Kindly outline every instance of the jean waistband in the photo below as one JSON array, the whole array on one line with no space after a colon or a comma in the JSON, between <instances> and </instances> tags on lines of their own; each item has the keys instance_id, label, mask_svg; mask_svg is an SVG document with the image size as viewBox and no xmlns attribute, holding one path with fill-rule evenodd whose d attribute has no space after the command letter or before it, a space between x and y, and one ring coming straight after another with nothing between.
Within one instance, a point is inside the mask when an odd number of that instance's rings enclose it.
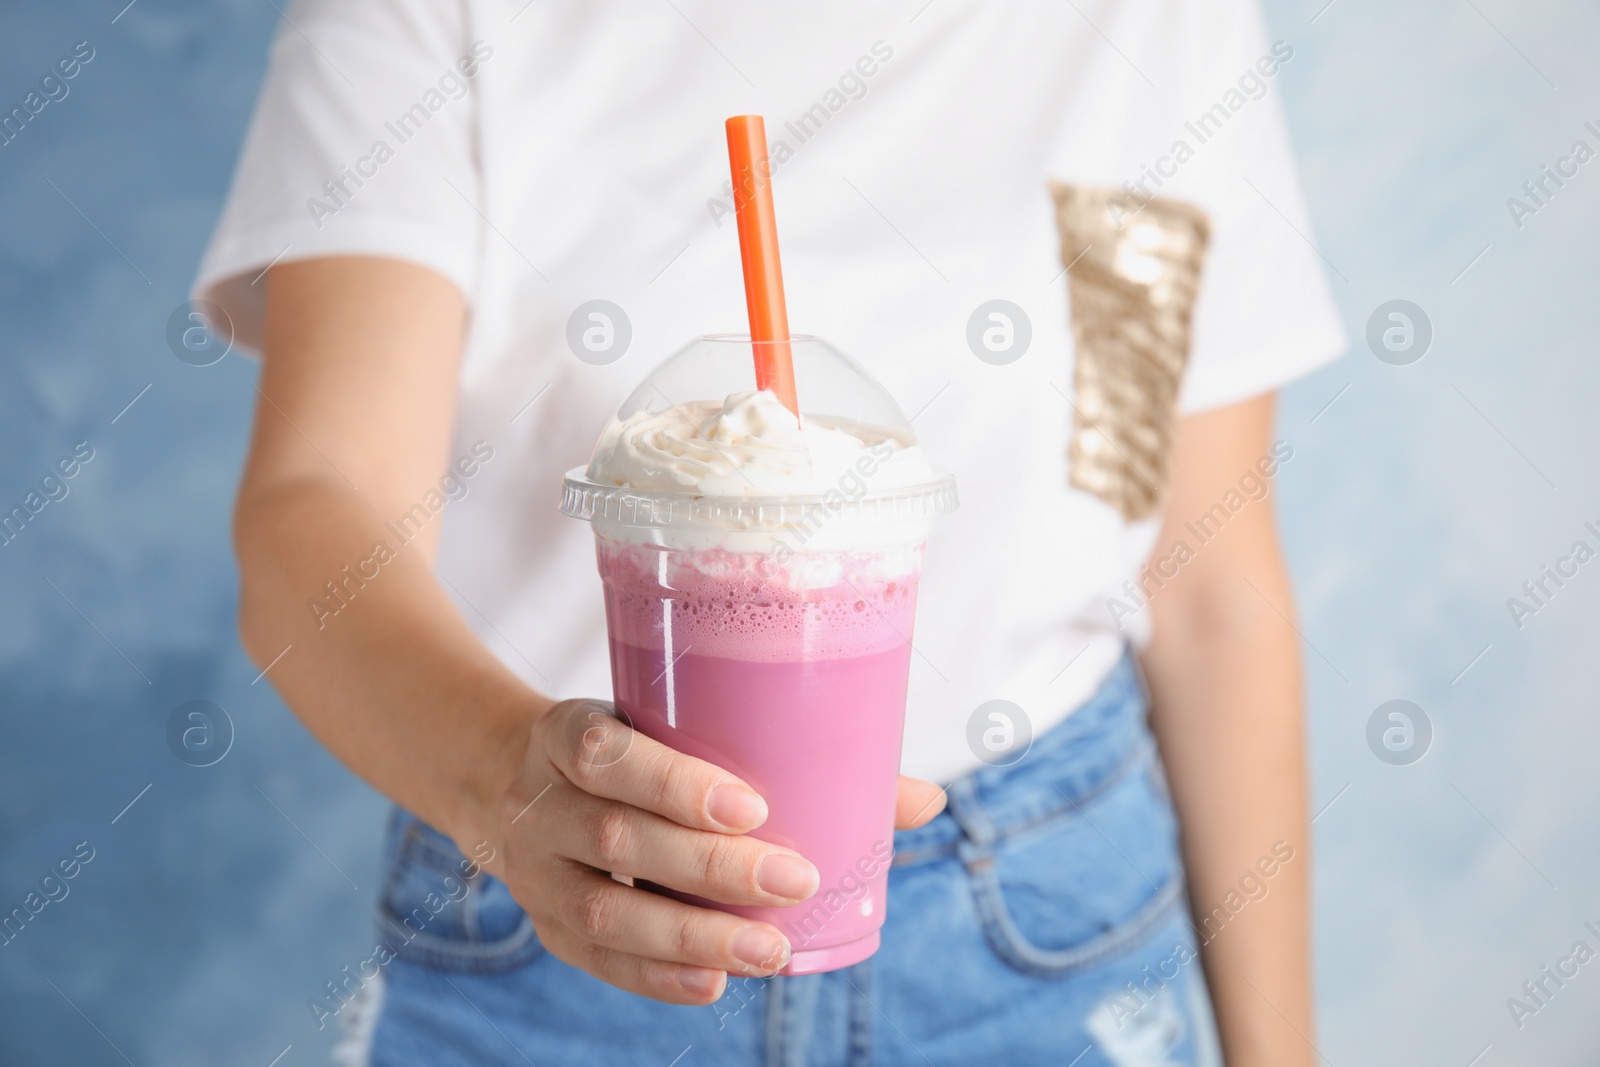
<instances>
[{"instance_id":1,"label":"jean waistband","mask_svg":"<svg viewBox=\"0 0 1600 1067\"><path fill-rule=\"evenodd\" d=\"M1125 653L1094 694L1067 718L1036 739L1024 756L1012 765L981 767L948 786L948 810L925 826L895 834L895 866L912 864L954 853L965 840L984 847L1086 802L1150 758L1155 748L1145 718L1148 703L1142 677L1131 655Z\"/></svg>"}]
</instances>

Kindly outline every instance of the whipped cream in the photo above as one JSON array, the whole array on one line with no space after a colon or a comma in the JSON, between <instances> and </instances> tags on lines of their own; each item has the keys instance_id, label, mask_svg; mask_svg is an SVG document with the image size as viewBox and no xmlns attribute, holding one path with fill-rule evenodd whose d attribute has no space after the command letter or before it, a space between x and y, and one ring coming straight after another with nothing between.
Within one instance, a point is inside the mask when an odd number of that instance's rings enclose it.
<instances>
[{"instance_id":1,"label":"whipped cream","mask_svg":"<svg viewBox=\"0 0 1600 1067\"><path fill-rule=\"evenodd\" d=\"M821 416L807 416L803 423L768 390L732 394L723 401L693 401L655 413L639 412L621 421L613 419L602 436L587 473L592 482L647 491L680 492L713 497L765 497L820 496L834 490L855 495L928 483L939 477L919 445L884 429Z\"/></svg>"},{"instance_id":2,"label":"whipped cream","mask_svg":"<svg viewBox=\"0 0 1600 1067\"><path fill-rule=\"evenodd\" d=\"M908 434L828 416L797 418L769 391L734 393L722 401L692 401L657 412L641 412L609 422L584 477L592 484L637 492L641 498L687 499L714 505L694 521L661 526L636 524L595 515L595 531L609 540L691 550L720 549L739 553L770 552L780 561L802 555L814 569L817 552L886 552L879 564L903 575L920 567L920 543L926 538L929 512L918 512L915 518L863 524L839 521L842 512L863 499L900 489L936 488L949 481ZM838 575L805 572L804 585L824 586ZM772 508L774 497L787 506Z\"/></svg>"}]
</instances>

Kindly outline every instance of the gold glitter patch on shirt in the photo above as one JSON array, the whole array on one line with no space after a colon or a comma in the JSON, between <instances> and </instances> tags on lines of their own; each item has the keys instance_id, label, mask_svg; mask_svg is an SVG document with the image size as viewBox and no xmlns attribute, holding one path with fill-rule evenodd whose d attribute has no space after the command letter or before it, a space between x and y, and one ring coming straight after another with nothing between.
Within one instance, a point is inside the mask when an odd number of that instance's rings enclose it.
<instances>
[{"instance_id":1,"label":"gold glitter patch on shirt","mask_svg":"<svg viewBox=\"0 0 1600 1067\"><path fill-rule=\"evenodd\" d=\"M1063 263L1067 268L1072 330L1075 342L1074 425L1069 448L1069 483L1106 501L1130 523L1153 515L1164 498L1168 482L1178 393L1189 354L1191 316L1209 234L1207 215L1189 204L1157 197L1141 202L1118 191L1052 183Z\"/></svg>"}]
</instances>

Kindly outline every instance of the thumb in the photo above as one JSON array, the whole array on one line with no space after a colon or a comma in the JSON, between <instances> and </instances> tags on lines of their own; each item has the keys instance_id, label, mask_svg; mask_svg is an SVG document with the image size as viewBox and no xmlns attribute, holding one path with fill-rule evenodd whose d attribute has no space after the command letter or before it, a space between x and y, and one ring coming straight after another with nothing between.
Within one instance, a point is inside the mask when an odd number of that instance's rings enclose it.
<instances>
[{"instance_id":1,"label":"thumb","mask_svg":"<svg viewBox=\"0 0 1600 1067\"><path fill-rule=\"evenodd\" d=\"M946 792L934 783L902 775L899 779L895 826L897 830L915 829L929 822L944 809L946 802Z\"/></svg>"}]
</instances>

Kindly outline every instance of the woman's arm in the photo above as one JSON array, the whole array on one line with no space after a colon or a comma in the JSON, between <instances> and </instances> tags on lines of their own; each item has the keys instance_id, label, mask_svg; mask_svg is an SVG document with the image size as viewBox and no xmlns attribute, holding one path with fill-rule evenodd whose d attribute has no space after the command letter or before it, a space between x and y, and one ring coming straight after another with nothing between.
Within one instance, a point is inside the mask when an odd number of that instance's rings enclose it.
<instances>
[{"instance_id":1,"label":"woman's arm","mask_svg":"<svg viewBox=\"0 0 1600 1067\"><path fill-rule=\"evenodd\" d=\"M1227 1063L1232 1067L1290 1067L1314 1062L1308 915L1310 853L1299 646L1289 585L1270 498L1250 499L1273 481L1261 472L1278 466L1271 439L1275 399L1269 395L1185 419L1180 426L1166 519L1153 559L1172 558L1150 602L1155 630L1143 663L1152 693L1152 722L1168 771L1180 823L1193 912Z\"/></svg>"},{"instance_id":2,"label":"woman's arm","mask_svg":"<svg viewBox=\"0 0 1600 1067\"><path fill-rule=\"evenodd\" d=\"M345 764L392 799L468 846L498 836L479 814L493 809L491 794L510 780L510 755L530 718L551 704L526 687L477 640L431 573L438 521L405 546L386 528L436 486L447 465L465 313L460 292L440 275L410 264L374 258L334 258L275 266L267 275L264 357L253 438L235 510L234 535L241 576L240 629L246 649L309 729ZM359 574L380 543L395 555L369 580ZM336 605L329 581L349 605L320 619L311 602Z\"/></svg>"},{"instance_id":3,"label":"woman's arm","mask_svg":"<svg viewBox=\"0 0 1600 1067\"><path fill-rule=\"evenodd\" d=\"M611 879L610 873L652 881L726 903L785 906L816 891L816 870L794 852L743 835L765 820L766 804L735 776L628 731L599 701L552 701L528 688L477 639L438 584L431 567L437 519L404 546L385 525L411 510L447 471L465 309L458 290L424 267L380 258L344 257L285 264L268 271L263 371L254 434L234 518L241 580L241 630L247 651L314 735L365 781L453 838L466 854L506 882L552 954L624 989L679 1003L707 1003L719 996L727 973L768 974L787 959L788 945L775 927L684 904ZM935 786L904 781L900 797L902 826L932 818L940 808ZM312 608L313 600L333 604L328 583L344 602L335 616ZM393 558L370 564L382 545Z\"/></svg>"}]
</instances>

